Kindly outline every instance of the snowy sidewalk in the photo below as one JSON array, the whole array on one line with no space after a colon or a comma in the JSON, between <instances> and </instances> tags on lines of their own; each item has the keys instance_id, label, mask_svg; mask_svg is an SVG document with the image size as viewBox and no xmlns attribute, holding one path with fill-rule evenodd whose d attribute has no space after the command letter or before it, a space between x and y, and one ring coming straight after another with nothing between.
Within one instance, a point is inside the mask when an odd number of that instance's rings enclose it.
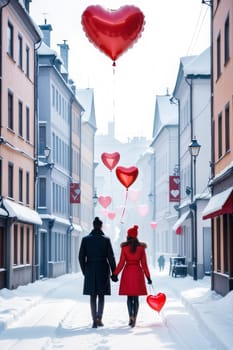
<instances>
[{"instance_id":1,"label":"snowy sidewalk","mask_svg":"<svg viewBox=\"0 0 233 350\"><path fill-rule=\"evenodd\" d=\"M137 348L154 349L156 344L158 349L188 349L201 349L207 340L205 349L228 350L232 348L233 338L232 332L233 320L233 291L223 298L210 290L210 278L206 276L203 280L193 281L192 277L180 278L169 277L167 271L163 272L153 271L153 283L155 292L165 292L167 296L167 301L160 315L151 309L145 302L145 298L141 297L137 326L131 331L127 325L126 299L117 295L119 283L112 283L112 297L106 297L104 317L105 327L92 331L88 296L82 296L82 287L83 279L80 273L65 275L55 279L50 279L36 282L11 291L4 289L0 291L0 346L1 350L9 349L20 350L30 347L33 340L33 350L41 349L52 350L59 348L70 350L77 348L77 340L79 349L113 350L122 346L121 342L125 340L136 343ZM169 333L174 342L168 340Z\"/></svg>"}]
</instances>

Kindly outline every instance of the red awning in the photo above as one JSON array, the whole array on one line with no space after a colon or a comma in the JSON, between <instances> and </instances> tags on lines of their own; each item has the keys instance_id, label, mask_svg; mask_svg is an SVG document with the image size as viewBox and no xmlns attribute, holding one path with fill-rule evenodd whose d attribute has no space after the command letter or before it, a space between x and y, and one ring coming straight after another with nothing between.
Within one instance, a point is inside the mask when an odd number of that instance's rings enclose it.
<instances>
[{"instance_id":1,"label":"red awning","mask_svg":"<svg viewBox=\"0 0 233 350\"><path fill-rule=\"evenodd\" d=\"M227 214L232 214L233 212L233 197L232 195L233 187L231 187L226 190L213 196L209 201L206 207L203 212L203 219L209 219L220 215Z\"/></svg>"}]
</instances>

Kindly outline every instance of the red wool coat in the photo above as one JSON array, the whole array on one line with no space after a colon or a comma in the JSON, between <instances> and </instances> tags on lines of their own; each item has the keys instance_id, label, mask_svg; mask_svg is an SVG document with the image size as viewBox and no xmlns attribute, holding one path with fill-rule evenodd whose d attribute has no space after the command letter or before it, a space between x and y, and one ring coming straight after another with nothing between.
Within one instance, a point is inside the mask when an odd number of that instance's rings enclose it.
<instances>
[{"instance_id":1,"label":"red wool coat","mask_svg":"<svg viewBox=\"0 0 233 350\"><path fill-rule=\"evenodd\" d=\"M150 277L149 267L148 269L146 254L145 251L145 244L140 244L137 248L135 253L131 253L129 245L122 246L121 251L120 259L118 264L113 274L118 275L122 271L120 282L119 291L119 295L136 296L143 295L147 295L147 291L144 274L146 277Z\"/></svg>"}]
</instances>

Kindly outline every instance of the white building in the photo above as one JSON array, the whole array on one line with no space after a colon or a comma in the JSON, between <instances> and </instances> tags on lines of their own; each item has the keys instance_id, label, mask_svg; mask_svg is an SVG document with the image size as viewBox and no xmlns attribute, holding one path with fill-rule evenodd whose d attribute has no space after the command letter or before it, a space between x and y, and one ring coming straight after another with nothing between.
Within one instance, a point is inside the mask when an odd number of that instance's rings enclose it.
<instances>
[{"instance_id":1,"label":"white building","mask_svg":"<svg viewBox=\"0 0 233 350\"><path fill-rule=\"evenodd\" d=\"M202 278L205 272L210 271L211 250L210 243L211 238L210 223L202 220L202 212L207 203L209 196L208 183L210 174L211 146L211 130L210 126L211 100L210 86L211 81L210 62L210 49L208 48L202 54L195 56L182 57L173 94L174 98L178 101L179 109L179 157L180 185L181 195L179 209L179 219L174 226L174 232L181 226L179 247L178 254L186 256L189 274L193 274L194 250L196 240L197 247L197 272L198 278ZM201 147L200 152L196 160L196 166L195 168L188 147L191 141L196 138ZM189 207L191 203L196 204L197 215L196 238L195 240L194 214L194 210ZM196 168L196 187L195 184L195 170Z\"/></svg>"},{"instance_id":2,"label":"white building","mask_svg":"<svg viewBox=\"0 0 233 350\"><path fill-rule=\"evenodd\" d=\"M154 258L156 263L159 255L163 254L170 257L172 255L177 251L177 238L173 233L172 228L176 220L176 211L174 206L178 204L179 196L178 189L170 202L169 183L169 176L177 176L178 156L178 108L177 104L173 103L170 96L168 94L163 96L156 96L156 101L154 118L153 137L151 145L152 152L151 155L152 180L151 185L151 191L153 203L153 220L157 222L157 226L154 233Z\"/></svg>"}]
</instances>

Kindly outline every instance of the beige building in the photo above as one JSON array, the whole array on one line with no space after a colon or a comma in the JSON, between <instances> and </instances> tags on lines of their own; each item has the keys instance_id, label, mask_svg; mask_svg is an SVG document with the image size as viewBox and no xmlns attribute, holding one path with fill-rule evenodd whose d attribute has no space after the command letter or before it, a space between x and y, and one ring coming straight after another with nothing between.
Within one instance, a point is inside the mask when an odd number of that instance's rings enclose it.
<instances>
[{"instance_id":1,"label":"beige building","mask_svg":"<svg viewBox=\"0 0 233 350\"><path fill-rule=\"evenodd\" d=\"M1 77L0 82L1 86L0 127L0 288L15 288L20 284L25 284L33 280L33 264L34 260L33 253L34 235L37 225L41 225L41 220L35 209L34 187L35 151L35 48L41 41L40 30L32 21L28 13L28 2L25 1L26 8L22 1L10 0L0 7L1 32L0 73Z\"/></svg>"}]
</instances>

